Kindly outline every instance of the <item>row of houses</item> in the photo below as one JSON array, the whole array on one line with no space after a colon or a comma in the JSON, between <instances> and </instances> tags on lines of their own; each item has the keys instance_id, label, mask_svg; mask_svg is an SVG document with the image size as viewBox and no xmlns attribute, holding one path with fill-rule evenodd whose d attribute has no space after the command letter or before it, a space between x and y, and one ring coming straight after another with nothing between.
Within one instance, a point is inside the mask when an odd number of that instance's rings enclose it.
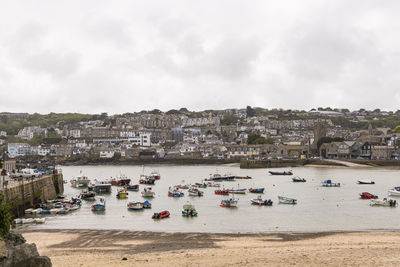
<instances>
[{"instance_id":1,"label":"row of houses","mask_svg":"<svg viewBox=\"0 0 400 267\"><path fill-rule=\"evenodd\" d=\"M367 141L362 143L354 141L345 141L341 142L337 142L325 143L321 145L319 150L321 157L325 158L338 159L354 159L358 158L367 159L381 160L398 159L399 155L397 150L394 145L385 145L378 143L372 144Z\"/></svg>"}]
</instances>

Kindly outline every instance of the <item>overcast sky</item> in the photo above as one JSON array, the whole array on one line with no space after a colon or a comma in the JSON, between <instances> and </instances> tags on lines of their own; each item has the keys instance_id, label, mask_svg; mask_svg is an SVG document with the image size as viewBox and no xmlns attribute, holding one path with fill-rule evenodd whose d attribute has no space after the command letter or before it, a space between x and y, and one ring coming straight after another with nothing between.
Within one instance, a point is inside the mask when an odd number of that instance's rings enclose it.
<instances>
[{"instance_id":1,"label":"overcast sky","mask_svg":"<svg viewBox=\"0 0 400 267\"><path fill-rule=\"evenodd\" d=\"M10 1L0 3L0 111L49 113L50 112L119 113L158 108L164 111L175 108L186 107L190 110L219 109L252 106L272 108L310 109L314 107L337 107L394 110L400 109L400 1L351 1L347 0L285 1L252 0L248 1L221 0L181 1L169 0L123 1L79 0L58 1L50 0Z\"/></svg>"}]
</instances>

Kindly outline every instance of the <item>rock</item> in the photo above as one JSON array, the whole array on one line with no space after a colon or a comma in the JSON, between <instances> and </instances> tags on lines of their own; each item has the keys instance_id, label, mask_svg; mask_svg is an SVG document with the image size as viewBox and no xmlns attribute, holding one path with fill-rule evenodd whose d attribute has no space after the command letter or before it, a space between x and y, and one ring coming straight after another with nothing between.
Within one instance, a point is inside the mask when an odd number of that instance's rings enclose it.
<instances>
[{"instance_id":1,"label":"rock","mask_svg":"<svg viewBox=\"0 0 400 267\"><path fill-rule=\"evenodd\" d=\"M14 242L19 242L22 240L18 237L17 240L9 241L4 241L0 240L0 267L12 267L16 266L37 267L51 267L52 265L51 261L48 257L39 255L37 248L35 244L26 244L26 243L15 245Z\"/></svg>"},{"instance_id":2,"label":"rock","mask_svg":"<svg viewBox=\"0 0 400 267\"><path fill-rule=\"evenodd\" d=\"M122 260L125 261L128 259L125 257L123 257Z\"/></svg>"},{"instance_id":3,"label":"rock","mask_svg":"<svg viewBox=\"0 0 400 267\"><path fill-rule=\"evenodd\" d=\"M26 243L26 242L25 238L19 233L11 232L7 234L6 234L4 238L5 240L10 241L13 245L17 245L21 244Z\"/></svg>"}]
</instances>

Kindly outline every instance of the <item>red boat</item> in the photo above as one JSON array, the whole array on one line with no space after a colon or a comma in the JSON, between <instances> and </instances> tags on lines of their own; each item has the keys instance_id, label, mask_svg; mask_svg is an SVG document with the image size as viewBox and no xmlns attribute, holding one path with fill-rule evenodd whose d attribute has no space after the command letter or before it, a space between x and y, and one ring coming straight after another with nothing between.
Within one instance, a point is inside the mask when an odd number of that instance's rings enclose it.
<instances>
[{"instance_id":1,"label":"red boat","mask_svg":"<svg viewBox=\"0 0 400 267\"><path fill-rule=\"evenodd\" d=\"M129 184L131 180L132 179L123 179L119 180L113 180L111 181L111 185L116 186L124 186L129 185Z\"/></svg>"},{"instance_id":2,"label":"red boat","mask_svg":"<svg viewBox=\"0 0 400 267\"><path fill-rule=\"evenodd\" d=\"M220 195L229 195L230 191L228 190L222 189L224 190L216 190L215 191L214 190L215 194Z\"/></svg>"},{"instance_id":3,"label":"red boat","mask_svg":"<svg viewBox=\"0 0 400 267\"><path fill-rule=\"evenodd\" d=\"M170 216L170 215L169 211L163 211L159 213L154 213L154 216L153 214L152 219L162 219Z\"/></svg>"},{"instance_id":4,"label":"red boat","mask_svg":"<svg viewBox=\"0 0 400 267\"><path fill-rule=\"evenodd\" d=\"M160 174L158 172L154 171L148 176L151 178L153 178L157 180L160 179Z\"/></svg>"},{"instance_id":5,"label":"red boat","mask_svg":"<svg viewBox=\"0 0 400 267\"><path fill-rule=\"evenodd\" d=\"M146 179L141 179L139 180L139 184L153 184L155 183L155 179L149 178L144 178Z\"/></svg>"},{"instance_id":6,"label":"red boat","mask_svg":"<svg viewBox=\"0 0 400 267\"><path fill-rule=\"evenodd\" d=\"M368 192L364 192L360 194L360 198L363 199L376 199L379 197L376 195L374 195Z\"/></svg>"}]
</instances>

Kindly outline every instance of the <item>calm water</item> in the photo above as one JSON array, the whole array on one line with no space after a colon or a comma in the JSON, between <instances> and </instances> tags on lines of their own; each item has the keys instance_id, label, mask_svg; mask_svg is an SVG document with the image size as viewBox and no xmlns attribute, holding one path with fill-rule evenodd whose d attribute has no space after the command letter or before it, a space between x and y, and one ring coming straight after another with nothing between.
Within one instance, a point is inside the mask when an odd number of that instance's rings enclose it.
<instances>
[{"instance_id":1,"label":"calm water","mask_svg":"<svg viewBox=\"0 0 400 267\"><path fill-rule=\"evenodd\" d=\"M265 169L256 169L244 170L237 167L206 165L196 166L153 165L144 167L144 173L148 174L153 170L158 170L161 175L161 180L156 181L156 185L152 186L156 196L152 201L152 209L140 211L128 211L125 205L130 201L143 201L140 192L130 192L127 200L116 199L117 187L113 187L113 193L106 195L106 210L104 214L93 214L90 209L92 202L83 201L82 209L64 215L49 215L45 224L41 225L23 226L32 229L120 229L138 231L197 232L264 232L287 231L376 230L383 229L400 230L400 208L370 207L369 200L359 200L359 193L366 191L376 194L381 198L387 197L387 190L395 186L400 186L400 169L364 168L360 169L340 168L321 168L305 167L293 168L294 174L307 179L307 183L292 183L290 176L270 176ZM239 188L266 187L262 198L271 198L274 202L272 207L252 206L249 199L255 198L258 194L235 195L239 199L238 208L219 208L220 201L228 197L213 194L216 188L200 189L205 191L205 197L189 197L186 190L183 198L172 198L167 196L169 186L181 184L183 179L186 183L199 182L218 170L219 174L230 173L236 175L249 175L254 179L220 183L227 188ZM65 180L69 180L78 175L81 169L90 179L105 179L120 173L126 174L136 184L143 171L142 166L75 166L62 168ZM195 206L199 214L197 218L186 218L181 216L182 206L189 200ZM277 195L298 198L298 205L278 204ZM168 209L171 214L170 218L157 221L151 219L152 213ZM331 179L335 182L340 182L342 186L338 188L329 188L321 187L321 180ZM81 190L65 184L65 195L77 196ZM357 185L357 179L373 179L376 185Z\"/></svg>"}]
</instances>

